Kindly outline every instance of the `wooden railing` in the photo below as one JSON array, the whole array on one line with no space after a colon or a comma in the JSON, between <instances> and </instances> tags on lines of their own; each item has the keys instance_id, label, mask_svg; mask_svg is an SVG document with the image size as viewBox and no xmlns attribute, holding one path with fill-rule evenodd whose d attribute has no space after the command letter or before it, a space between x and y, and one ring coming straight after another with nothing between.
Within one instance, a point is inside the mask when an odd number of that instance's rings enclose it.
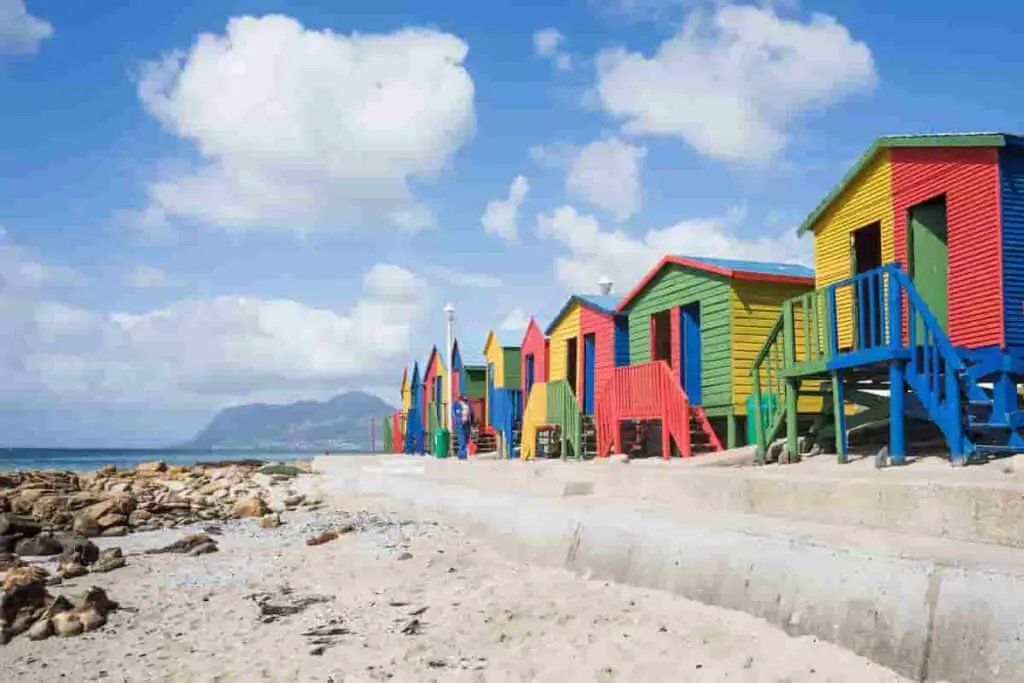
<instances>
[{"instance_id":1,"label":"wooden railing","mask_svg":"<svg viewBox=\"0 0 1024 683\"><path fill-rule=\"evenodd\" d=\"M689 401L668 364L662 360L632 366L615 368L611 379L607 381L599 393L595 412L597 416L598 456L608 456L613 450L621 452L620 435L620 421L629 419L644 420L661 419L662 429L662 457L669 458L671 454L671 437L675 442L681 454L686 457L692 455L690 436Z\"/></svg>"}]
</instances>

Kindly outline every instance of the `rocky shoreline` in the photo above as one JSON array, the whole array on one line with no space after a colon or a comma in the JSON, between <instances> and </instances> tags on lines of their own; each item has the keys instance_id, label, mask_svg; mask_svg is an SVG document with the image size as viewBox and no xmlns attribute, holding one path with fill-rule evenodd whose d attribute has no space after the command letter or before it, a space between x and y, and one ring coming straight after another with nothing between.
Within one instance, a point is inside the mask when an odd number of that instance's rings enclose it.
<instances>
[{"instance_id":1,"label":"rocky shoreline","mask_svg":"<svg viewBox=\"0 0 1024 683\"><path fill-rule=\"evenodd\" d=\"M105 573L126 566L125 554L116 546L101 549L90 539L120 537L135 533L243 518L259 518L260 527L273 528L281 523L280 513L290 510L318 510L322 503L299 493L293 485L298 476L311 472L308 461L288 464L239 461L168 467L163 461L153 461L125 471L108 464L95 472L21 471L0 474L0 572L3 576L3 590L0 596L0 646L23 632L36 641L53 635L70 636L101 627L117 604L96 586L76 597L52 596L46 589L89 574ZM207 554L218 550L217 541L207 533L192 533L165 547L150 549L147 553ZM46 569L56 557L56 572Z\"/></svg>"}]
</instances>

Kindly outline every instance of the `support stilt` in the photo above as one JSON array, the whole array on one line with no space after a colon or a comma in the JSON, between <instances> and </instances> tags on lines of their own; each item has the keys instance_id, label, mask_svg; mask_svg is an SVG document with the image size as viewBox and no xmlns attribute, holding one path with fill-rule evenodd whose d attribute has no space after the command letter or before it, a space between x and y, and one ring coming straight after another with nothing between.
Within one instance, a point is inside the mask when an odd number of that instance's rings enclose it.
<instances>
[{"instance_id":1,"label":"support stilt","mask_svg":"<svg viewBox=\"0 0 1024 683\"><path fill-rule=\"evenodd\" d=\"M889 365L890 397L890 436L889 451L891 464L898 466L904 464L906 452L905 417L905 401L906 389L904 383L905 366L903 360L892 360Z\"/></svg>"},{"instance_id":2,"label":"support stilt","mask_svg":"<svg viewBox=\"0 0 1024 683\"><path fill-rule=\"evenodd\" d=\"M844 387L838 372L833 372L831 377L834 418L835 445L838 464L846 464L848 459L847 438Z\"/></svg>"}]
</instances>

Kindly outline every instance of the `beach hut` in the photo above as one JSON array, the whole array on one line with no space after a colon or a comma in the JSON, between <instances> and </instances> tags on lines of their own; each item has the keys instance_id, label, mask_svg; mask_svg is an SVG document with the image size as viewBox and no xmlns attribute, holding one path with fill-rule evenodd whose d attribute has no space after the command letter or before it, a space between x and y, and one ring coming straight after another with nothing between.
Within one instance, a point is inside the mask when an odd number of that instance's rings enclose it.
<instances>
[{"instance_id":1,"label":"beach hut","mask_svg":"<svg viewBox=\"0 0 1024 683\"><path fill-rule=\"evenodd\" d=\"M953 464L962 464L970 457L1021 451L1024 446L1016 388L1024 379L1024 138L1000 133L888 136L877 140L798 229L813 236L817 290L790 303L763 347L763 360L751 377L758 392L781 391L787 398L759 440L759 455L784 424L788 457L798 457L800 425L794 406L799 397L821 384L834 407L852 401L865 409L849 420L843 411L833 411L834 447L841 461L846 457L846 433L856 422L881 416L889 418L889 443L878 453L879 463L902 462L906 453L905 414L933 423L948 444Z\"/></svg>"},{"instance_id":2,"label":"beach hut","mask_svg":"<svg viewBox=\"0 0 1024 683\"><path fill-rule=\"evenodd\" d=\"M445 424L444 417L447 405L444 387L446 369L438 347L434 346L431 350L424 372L424 399L426 408L424 418L424 427L427 439L426 452L433 452L433 446L431 442L438 427Z\"/></svg>"},{"instance_id":3,"label":"beach hut","mask_svg":"<svg viewBox=\"0 0 1024 683\"><path fill-rule=\"evenodd\" d=\"M452 351L452 371L450 375L453 399L463 395L468 399L477 424L474 433L472 451L493 451L495 447L495 436L492 430L485 429L484 408L487 391L487 381L486 362L483 356L471 353L464 354L458 340L454 339ZM453 451L458 449L458 430L453 430L452 437Z\"/></svg>"},{"instance_id":4,"label":"beach hut","mask_svg":"<svg viewBox=\"0 0 1024 683\"><path fill-rule=\"evenodd\" d=\"M405 417L404 452L408 454L424 453L425 441L423 389L420 372L419 362L415 361L409 377L409 387L410 399L408 412Z\"/></svg>"},{"instance_id":5,"label":"beach hut","mask_svg":"<svg viewBox=\"0 0 1024 683\"><path fill-rule=\"evenodd\" d=\"M547 391L547 423L560 429L563 456L582 458L591 457L597 453L596 425L594 421L598 392L611 378L614 368L629 364L629 341L626 315L616 315L616 308L622 298L610 295L611 283L603 280L601 285L606 293L599 295L574 294L570 296L548 327L550 364Z\"/></svg>"},{"instance_id":6,"label":"beach hut","mask_svg":"<svg viewBox=\"0 0 1024 683\"><path fill-rule=\"evenodd\" d=\"M521 380L521 347L502 345L494 330L489 330L483 349L484 358L487 364L487 392L485 406L485 423L494 428L500 440L499 445L508 457L513 457L519 445L519 435L522 413Z\"/></svg>"},{"instance_id":7,"label":"beach hut","mask_svg":"<svg viewBox=\"0 0 1024 683\"><path fill-rule=\"evenodd\" d=\"M605 453L610 446L638 449L641 441L656 445L659 428L662 458L670 456L673 443L682 456L743 443L739 425L745 421L751 392L749 370L776 320L784 300L814 288L813 270L799 265L670 255L665 257L618 303L617 314L627 315L630 367L616 367L598 399L599 446Z\"/></svg>"},{"instance_id":8,"label":"beach hut","mask_svg":"<svg viewBox=\"0 0 1024 683\"><path fill-rule=\"evenodd\" d=\"M524 405L522 425L521 454L522 459L532 459L536 454L536 446L538 429L547 424L547 365L549 346L548 340L534 318L531 316L521 344L521 388Z\"/></svg>"}]
</instances>

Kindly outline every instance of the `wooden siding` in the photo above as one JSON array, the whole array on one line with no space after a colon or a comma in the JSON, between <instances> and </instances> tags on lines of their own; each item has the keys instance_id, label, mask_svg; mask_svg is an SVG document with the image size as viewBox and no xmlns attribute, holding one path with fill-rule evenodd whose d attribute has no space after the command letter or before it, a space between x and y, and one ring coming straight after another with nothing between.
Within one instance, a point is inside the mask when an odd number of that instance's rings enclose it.
<instances>
[{"instance_id":1,"label":"wooden siding","mask_svg":"<svg viewBox=\"0 0 1024 683\"><path fill-rule=\"evenodd\" d=\"M578 377L578 386L575 391L581 407L583 406L583 393L584 384L582 359L583 337L588 334L595 334L594 374L594 403L596 407L597 397L602 391L605 385L612 379L615 366L615 336L614 317L594 310L586 306L581 306L580 331L581 368Z\"/></svg>"},{"instance_id":2,"label":"wooden siding","mask_svg":"<svg viewBox=\"0 0 1024 683\"><path fill-rule=\"evenodd\" d=\"M504 375L504 354L497 337L492 330L489 334L483 350L484 356L488 364L493 364L495 376L493 382L495 388L503 387Z\"/></svg>"},{"instance_id":3,"label":"wooden siding","mask_svg":"<svg viewBox=\"0 0 1024 683\"><path fill-rule=\"evenodd\" d=\"M749 372L757 355L762 349L766 339L782 313L782 303L786 300L812 290L813 286L781 283L770 283L745 280L733 280L729 295L732 345L732 384L733 404L737 415L747 415L747 398L752 394L752 383ZM821 406L821 397L806 396L801 398L799 409L801 413L818 412ZM797 336L802 337L802 324L797 331Z\"/></svg>"},{"instance_id":4,"label":"wooden siding","mask_svg":"<svg viewBox=\"0 0 1024 683\"><path fill-rule=\"evenodd\" d=\"M545 336L536 321L531 319L523 339L521 347L521 366L520 373L523 396L529 399L526 383L527 379L527 356L532 354L534 358L534 383L547 382L546 353Z\"/></svg>"},{"instance_id":5,"label":"wooden siding","mask_svg":"<svg viewBox=\"0 0 1024 683\"><path fill-rule=\"evenodd\" d=\"M995 292L1002 292L1002 271L1000 237L999 178L998 150L994 148L919 148L891 150L895 250L896 258L906 269L908 262L907 220L910 207L943 194L946 194L947 234L949 253L948 290L948 333L954 345L974 348L1004 344L1003 301Z\"/></svg>"},{"instance_id":6,"label":"wooden siding","mask_svg":"<svg viewBox=\"0 0 1024 683\"><path fill-rule=\"evenodd\" d=\"M547 405L547 384L543 381L535 381L531 391L527 399L522 421L522 428L520 459L533 459L536 455L537 428L546 423Z\"/></svg>"},{"instance_id":7,"label":"wooden siding","mask_svg":"<svg viewBox=\"0 0 1024 683\"><path fill-rule=\"evenodd\" d=\"M503 347L502 351L503 359L503 372L504 374L502 386L513 389L520 389L522 381L521 364L521 352L520 347Z\"/></svg>"},{"instance_id":8,"label":"wooden siding","mask_svg":"<svg viewBox=\"0 0 1024 683\"><path fill-rule=\"evenodd\" d=\"M577 302L572 305L549 335L550 345L548 369L549 373L548 382L567 379L566 352L568 340L579 336L581 312L579 302ZM582 356L579 342L577 342L577 377L580 373L580 364Z\"/></svg>"},{"instance_id":9,"label":"wooden siding","mask_svg":"<svg viewBox=\"0 0 1024 683\"><path fill-rule=\"evenodd\" d=\"M1024 149L1014 147L1000 150L1000 176L1001 192L1000 201L1002 236L1001 243L1005 344L1007 348L1019 354L1024 354Z\"/></svg>"},{"instance_id":10,"label":"wooden siding","mask_svg":"<svg viewBox=\"0 0 1024 683\"><path fill-rule=\"evenodd\" d=\"M727 278L723 276L708 273L669 263L631 303L628 311L630 359L632 365L651 361L650 336L650 318L652 314L696 302L700 303L702 355L702 403L705 408L727 407L732 404L730 360L730 322ZM679 352L678 311L672 314L673 360L677 364ZM674 367L673 371L678 380L678 367Z\"/></svg>"},{"instance_id":11,"label":"wooden siding","mask_svg":"<svg viewBox=\"0 0 1024 683\"><path fill-rule=\"evenodd\" d=\"M467 369L464 367L460 374L460 388L463 394L468 398L484 398L486 394L486 369Z\"/></svg>"},{"instance_id":12,"label":"wooden siding","mask_svg":"<svg viewBox=\"0 0 1024 683\"><path fill-rule=\"evenodd\" d=\"M851 257L850 236L853 231L877 222L881 223L882 264L894 262L892 186L892 170L889 150L882 150L866 166L857 178L850 183L813 226L816 286L820 288L851 276ZM837 294L837 312L840 347L852 344L852 302L849 288L844 288Z\"/></svg>"},{"instance_id":13,"label":"wooden siding","mask_svg":"<svg viewBox=\"0 0 1024 683\"><path fill-rule=\"evenodd\" d=\"M444 387L445 375L444 366L439 353L435 346L430 355L423 382L424 388L424 402L433 405L435 402L435 379L440 379L442 386L442 405L441 410L444 410ZM429 424L428 420L432 418L436 420L437 416L435 411L439 410L436 405L431 409L426 409L423 416L425 428L429 428Z\"/></svg>"}]
</instances>

